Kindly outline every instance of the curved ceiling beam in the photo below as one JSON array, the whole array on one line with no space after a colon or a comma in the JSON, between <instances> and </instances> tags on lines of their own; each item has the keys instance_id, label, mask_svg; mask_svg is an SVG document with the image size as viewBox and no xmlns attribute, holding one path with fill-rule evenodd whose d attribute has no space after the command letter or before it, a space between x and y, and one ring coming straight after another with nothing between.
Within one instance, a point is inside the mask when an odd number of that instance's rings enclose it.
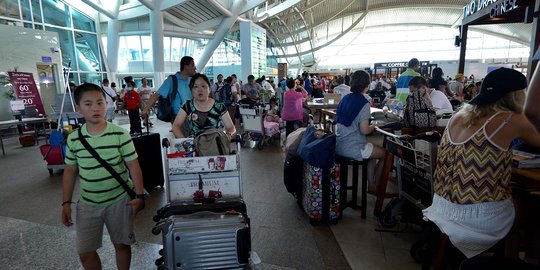
<instances>
[{"instance_id":1,"label":"curved ceiling beam","mask_svg":"<svg viewBox=\"0 0 540 270\"><path fill-rule=\"evenodd\" d=\"M152 3L147 0L138 0L138 1L150 10L152 11L154 10L154 6L153 3Z\"/></svg>"},{"instance_id":2,"label":"curved ceiling beam","mask_svg":"<svg viewBox=\"0 0 540 270\"><path fill-rule=\"evenodd\" d=\"M276 56L282 58L293 57L299 57L303 55L317 51L331 44L336 41L355 27L359 22L363 20L368 13L369 12L364 12L352 25L340 34L333 39L329 41L324 44L310 50L306 51L297 54L281 55Z\"/></svg>"},{"instance_id":3,"label":"curved ceiling beam","mask_svg":"<svg viewBox=\"0 0 540 270\"><path fill-rule=\"evenodd\" d=\"M278 4L271 8L261 12L257 12L257 10L255 10L254 15L254 20L259 21L259 22L264 20L269 17L271 17L280 13L292 7L300 2L302 0L287 0L283 2L279 4Z\"/></svg>"},{"instance_id":4,"label":"curved ceiling beam","mask_svg":"<svg viewBox=\"0 0 540 270\"><path fill-rule=\"evenodd\" d=\"M525 46L529 46L529 42L521 40L514 37L509 36L492 31L472 27L468 30L481 33L491 35L509 40ZM434 26L447 27L450 25L444 24L421 23L417 23L413 24L407 24L413 26ZM315 48L315 51L327 46L332 42L339 38L343 35L340 34L330 42ZM276 55L276 57L282 58L295 57L299 57L295 54L289 54L287 55ZM403 25L397 23L382 25L382 26ZM300 52L299 55L303 55L309 53L309 51L305 52ZM381 26L372 27L373 28L379 27ZM365 28L370 28L369 26Z\"/></svg>"},{"instance_id":5,"label":"curved ceiling beam","mask_svg":"<svg viewBox=\"0 0 540 270\"><path fill-rule=\"evenodd\" d=\"M342 9L340 11L333 15L331 17L320 23L319 24L319 25L329 21L331 20L342 13L354 3L356 2L356 0L352 0L349 4ZM305 29L308 29L308 26L304 23L305 25ZM313 29L313 27L309 28L309 29ZM295 22L293 21L291 24L292 24ZM292 14L294 13L289 13ZM295 30L296 31L299 29ZM294 17L296 17L295 15ZM303 18L302 19L303 21ZM304 21L305 23L305 20Z\"/></svg>"},{"instance_id":6,"label":"curved ceiling beam","mask_svg":"<svg viewBox=\"0 0 540 270\"><path fill-rule=\"evenodd\" d=\"M417 3L416 5L411 4L407 4L389 5L385 6L381 5L370 6L369 9L371 11L375 11L391 9L402 8L431 8L436 9L440 8L451 9L456 9L463 10L463 5L458 5L439 3L426 3L419 7ZM284 20L294 16L294 13L289 13L287 14L281 16ZM355 14L358 12L364 11L362 10L354 10L356 11L351 11L350 14ZM301 8L300 11L302 12L310 10L312 8L308 8L303 10Z\"/></svg>"},{"instance_id":7,"label":"curved ceiling beam","mask_svg":"<svg viewBox=\"0 0 540 270\"><path fill-rule=\"evenodd\" d=\"M360 12L364 12L362 11L349 11L351 12L341 13L335 14L326 18L322 21L316 24L311 25L309 28L303 28L295 30L293 33L298 32L306 31L317 27L323 24L332 20L333 19L337 20L342 18L354 15L356 15ZM369 11L371 12L392 9L396 9L394 8L379 8L373 9L370 7ZM279 21L277 20L276 19L273 25L272 22L269 22L270 27L273 27L279 25ZM457 6L452 6L450 7L444 7L447 8L452 9L456 9L460 10L460 16L461 14L462 7L458 8ZM433 7L437 7L439 5L430 5L422 7L422 9L427 8ZM399 7L395 7L399 9L404 8L406 8L405 7ZM272 18L268 19L272 21ZM337 15L341 15L342 16L337 16ZM293 20L293 22L291 24L295 22Z\"/></svg>"},{"instance_id":8,"label":"curved ceiling beam","mask_svg":"<svg viewBox=\"0 0 540 270\"><path fill-rule=\"evenodd\" d=\"M232 12L228 10L215 0L206 0L222 14L227 17L231 17L233 16Z\"/></svg>"},{"instance_id":9,"label":"curved ceiling beam","mask_svg":"<svg viewBox=\"0 0 540 270\"><path fill-rule=\"evenodd\" d=\"M297 53L297 57L299 58L300 63L303 63L299 53L298 46L295 41L293 36L292 34L290 35L292 40L293 40L295 49ZM291 33L290 29L286 23L282 20L280 19L281 22L285 27L289 33ZM276 15L277 19L278 18L280 17Z\"/></svg>"},{"instance_id":10,"label":"curved ceiling beam","mask_svg":"<svg viewBox=\"0 0 540 270\"><path fill-rule=\"evenodd\" d=\"M274 38L275 42L276 40L277 46L274 47L279 47L282 51L285 56L285 53L284 48L279 42L279 40ZM263 22L261 23L267 27L270 34L274 35L275 34L271 28L268 28L268 26ZM284 59L286 60L289 65L290 63L290 62L288 58ZM280 57L278 56L274 54L276 57ZM275 43L274 45L276 45Z\"/></svg>"},{"instance_id":11,"label":"curved ceiling beam","mask_svg":"<svg viewBox=\"0 0 540 270\"><path fill-rule=\"evenodd\" d=\"M307 31L310 47L312 50L313 48L313 38L312 31ZM303 22L305 27L307 28L307 24L305 19L302 13L300 13L298 9L295 7L294 6L294 10L298 13L301 18ZM315 61L315 56L313 52L312 51L312 56ZM302 43L297 43L300 44Z\"/></svg>"}]
</instances>

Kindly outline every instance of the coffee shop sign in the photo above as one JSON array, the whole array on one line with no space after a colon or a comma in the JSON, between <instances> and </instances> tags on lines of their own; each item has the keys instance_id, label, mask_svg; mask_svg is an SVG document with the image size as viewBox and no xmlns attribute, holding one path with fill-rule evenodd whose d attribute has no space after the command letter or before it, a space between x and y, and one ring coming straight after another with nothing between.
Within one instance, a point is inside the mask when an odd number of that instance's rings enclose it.
<instances>
[{"instance_id":1,"label":"coffee shop sign","mask_svg":"<svg viewBox=\"0 0 540 270\"><path fill-rule=\"evenodd\" d=\"M464 7L464 19L469 16L479 11L496 2L498 2L491 9L490 14L490 18L496 17L512 10L518 8L517 0L473 0Z\"/></svg>"}]
</instances>

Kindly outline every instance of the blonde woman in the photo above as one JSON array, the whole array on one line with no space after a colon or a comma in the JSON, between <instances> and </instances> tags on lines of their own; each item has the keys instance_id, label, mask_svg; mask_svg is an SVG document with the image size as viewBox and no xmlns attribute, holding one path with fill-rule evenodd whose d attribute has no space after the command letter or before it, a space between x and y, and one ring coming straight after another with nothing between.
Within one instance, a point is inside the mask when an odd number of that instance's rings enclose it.
<instances>
[{"instance_id":1,"label":"blonde woman","mask_svg":"<svg viewBox=\"0 0 540 270\"><path fill-rule=\"evenodd\" d=\"M451 118L443 135L439 148L433 186L435 192L432 205L424 211L424 217L432 222L430 228L433 229L431 250L436 252L438 248L437 240L441 239L441 232L447 235L454 247L461 252L461 259L473 257L489 249L506 237L513 224L515 213L509 182L511 177L512 152L510 148L513 140L519 138L532 146L540 147L540 135L522 113L527 83L525 76L514 69L500 68L488 74L482 83L480 93Z\"/></svg>"}]
</instances>

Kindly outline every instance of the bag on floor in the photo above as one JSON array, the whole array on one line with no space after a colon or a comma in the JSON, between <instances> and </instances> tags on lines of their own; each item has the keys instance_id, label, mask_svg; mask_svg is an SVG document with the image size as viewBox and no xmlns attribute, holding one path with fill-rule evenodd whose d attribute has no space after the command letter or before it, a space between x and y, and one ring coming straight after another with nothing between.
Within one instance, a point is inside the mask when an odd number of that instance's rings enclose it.
<instances>
[{"instance_id":1,"label":"bag on floor","mask_svg":"<svg viewBox=\"0 0 540 270\"><path fill-rule=\"evenodd\" d=\"M177 80L176 75L171 75L167 78L172 81L172 88L169 93L167 97L163 98L160 94L157 107L157 118L162 121L167 122L174 122L175 117L174 110L172 104L176 97L178 85L178 81Z\"/></svg>"},{"instance_id":2,"label":"bag on floor","mask_svg":"<svg viewBox=\"0 0 540 270\"><path fill-rule=\"evenodd\" d=\"M19 141L22 146L25 147L34 146L36 142L36 140L34 136L32 135L23 135L19 137Z\"/></svg>"},{"instance_id":3,"label":"bag on floor","mask_svg":"<svg viewBox=\"0 0 540 270\"><path fill-rule=\"evenodd\" d=\"M302 187L302 181L304 176L303 172L304 168L304 164L302 158L296 155L297 154L288 153L284 165L284 184L288 192L292 194L299 202L301 201Z\"/></svg>"},{"instance_id":4,"label":"bag on floor","mask_svg":"<svg viewBox=\"0 0 540 270\"><path fill-rule=\"evenodd\" d=\"M231 152L230 142L226 134L222 130L215 128L211 128L205 130L195 138L194 143L196 152L198 156L206 156L229 155Z\"/></svg>"},{"instance_id":5,"label":"bag on floor","mask_svg":"<svg viewBox=\"0 0 540 270\"><path fill-rule=\"evenodd\" d=\"M297 154L297 150L300 143L306 130L306 128L299 128L288 135L286 140L285 149L286 149L287 153L296 155Z\"/></svg>"}]
</instances>

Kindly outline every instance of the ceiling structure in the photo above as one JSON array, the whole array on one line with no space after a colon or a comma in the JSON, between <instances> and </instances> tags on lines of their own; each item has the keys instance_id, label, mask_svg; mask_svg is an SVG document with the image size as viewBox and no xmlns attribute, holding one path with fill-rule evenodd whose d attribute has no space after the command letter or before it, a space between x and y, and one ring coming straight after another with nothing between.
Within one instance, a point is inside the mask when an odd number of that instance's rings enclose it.
<instances>
[{"instance_id":1,"label":"ceiling structure","mask_svg":"<svg viewBox=\"0 0 540 270\"><path fill-rule=\"evenodd\" d=\"M239 13L238 20L250 20L267 30L267 39L274 45L273 53L280 58L298 58L302 66L309 67L316 63L315 52L331 44L349 32L360 32L368 28L397 25L416 25L455 28L457 33L462 20L463 8L471 0L273 0L162 0L158 1L144 0L125 0L110 11L90 0L81 0L101 12L102 22L112 19L131 20L143 16L156 9L163 11L165 22L173 25L179 34L210 39L226 18L234 16L231 10L235 3L242 2L243 7ZM528 46L531 39L531 24L508 24L504 25L469 26L469 30L499 37Z\"/></svg>"}]
</instances>

